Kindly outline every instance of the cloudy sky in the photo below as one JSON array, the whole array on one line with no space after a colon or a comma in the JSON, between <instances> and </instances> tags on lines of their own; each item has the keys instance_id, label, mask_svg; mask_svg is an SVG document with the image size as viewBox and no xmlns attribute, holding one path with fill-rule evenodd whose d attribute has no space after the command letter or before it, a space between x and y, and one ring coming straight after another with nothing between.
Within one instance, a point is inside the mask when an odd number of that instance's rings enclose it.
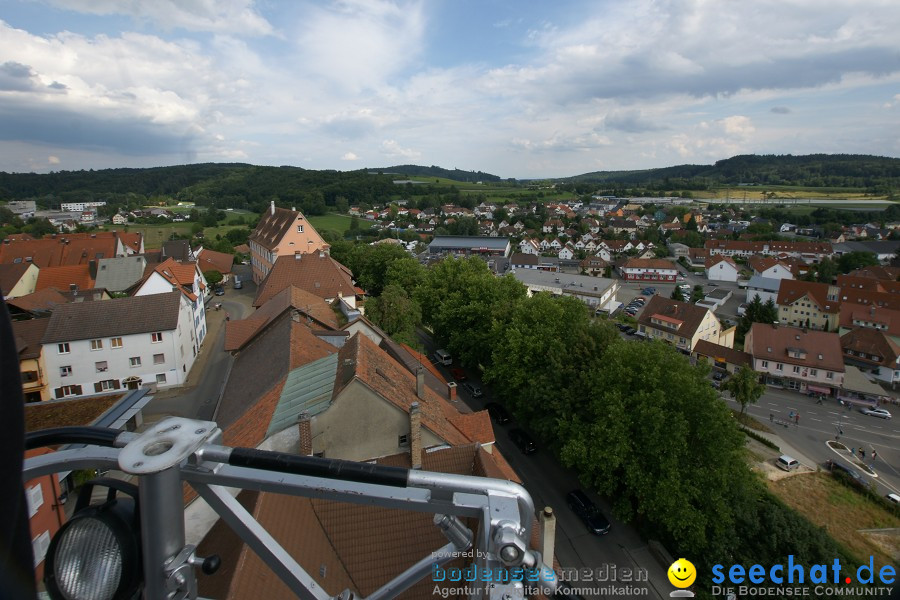
<instances>
[{"instance_id":1,"label":"cloudy sky","mask_svg":"<svg viewBox=\"0 0 900 600\"><path fill-rule=\"evenodd\" d=\"M239 162L348 170L408 163L485 171L517 178L565 176L598 170L635 169L686 163L708 163L740 153L864 153L900 157L900 3L896 0L314 0L4 0L0 5L0 170L17 172L157 166L201 162Z\"/></svg>"}]
</instances>

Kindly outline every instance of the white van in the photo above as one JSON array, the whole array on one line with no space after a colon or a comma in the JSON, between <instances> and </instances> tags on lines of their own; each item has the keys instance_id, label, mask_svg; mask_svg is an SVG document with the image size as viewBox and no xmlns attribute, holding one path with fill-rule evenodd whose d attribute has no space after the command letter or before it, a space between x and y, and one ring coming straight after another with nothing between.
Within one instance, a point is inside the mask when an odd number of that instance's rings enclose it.
<instances>
[{"instance_id":1,"label":"white van","mask_svg":"<svg viewBox=\"0 0 900 600\"><path fill-rule=\"evenodd\" d=\"M791 471L797 469L801 464L795 459L787 455L781 455L776 461L776 466L781 469L787 471Z\"/></svg>"},{"instance_id":2,"label":"white van","mask_svg":"<svg viewBox=\"0 0 900 600\"><path fill-rule=\"evenodd\" d=\"M452 364L452 357L446 350L442 349L437 349L434 354L435 360L439 363L448 366Z\"/></svg>"}]
</instances>

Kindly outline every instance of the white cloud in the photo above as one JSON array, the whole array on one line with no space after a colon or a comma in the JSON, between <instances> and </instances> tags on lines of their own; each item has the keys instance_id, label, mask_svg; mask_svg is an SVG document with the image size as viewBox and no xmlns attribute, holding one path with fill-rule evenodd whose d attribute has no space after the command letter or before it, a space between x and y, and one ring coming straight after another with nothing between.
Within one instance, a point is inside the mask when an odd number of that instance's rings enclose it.
<instances>
[{"instance_id":1,"label":"white cloud","mask_svg":"<svg viewBox=\"0 0 900 600\"><path fill-rule=\"evenodd\" d=\"M731 116L718 120L717 124L723 129L726 134L744 137L748 136L756 131L749 118L745 116L735 115L737 116Z\"/></svg>"},{"instance_id":2,"label":"white cloud","mask_svg":"<svg viewBox=\"0 0 900 600\"><path fill-rule=\"evenodd\" d=\"M528 8L493 13L486 25L510 51L496 61L487 48L477 60L459 61L457 55L473 56L465 27L456 36L436 35L458 3L436 5L418 0L342 0L281 3L222 0L141 2L137 0L38 0L84 14L71 21L70 31L50 33L9 16L19 29L0 21L0 144L0 171L21 165L46 169L49 152L69 168L133 165L142 158L149 165L194 160L244 160L258 164L300 164L308 168L348 168L343 162L382 157L488 171L504 176L569 175L598 168L623 169L717 160L739 152L849 151L894 154L900 152L900 125L877 111L900 108L899 13L893 0L830 0L813 12L803 0L769 0L725 4L695 0L615 0L583 6L577 16L548 23ZM26 164L10 149L25 143L30 162ZM137 32L110 30L124 21L127 16Z\"/></svg>"},{"instance_id":3,"label":"white cloud","mask_svg":"<svg viewBox=\"0 0 900 600\"><path fill-rule=\"evenodd\" d=\"M334 86L338 89L352 92L381 87L393 76L401 71L417 58L420 53L425 26L425 13L421 2L398 3L381 0L346 0L332 2L326 7L310 7L310 13L304 19L298 35L298 59L296 65L298 72L307 73L324 83Z\"/></svg>"},{"instance_id":4,"label":"white cloud","mask_svg":"<svg viewBox=\"0 0 900 600\"><path fill-rule=\"evenodd\" d=\"M382 141L382 149L385 155L389 157L400 157L408 159L413 159L421 157L421 153L411 148L402 148L395 140L391 139Z\"/></svg>"},{"instance_id":5,"label":"white cloud","mask_svg":"<svg viewBox=\"0 0 900 600\"><path fill-rule=\"evenodd\" d=\"M52 155L48 156L48 164L52 165L56 165L60 164L60 159L56 156Z\"/></svg>"},{"instance_id":6,"label":"white cloud","mask_svg":"<svg viewBox=\"0 0 900 600\"><path fill-rule=\"evenodd\" d=\"M268 35L273 33L272 25L255 10L253 0L153 0L149 2L142 0L42 0L61 9L100 16L117 15L126 15L138 21L149 21L163 29L180 28L191 31L201 31L247 35Z\"/></svg>"}]
</instances>

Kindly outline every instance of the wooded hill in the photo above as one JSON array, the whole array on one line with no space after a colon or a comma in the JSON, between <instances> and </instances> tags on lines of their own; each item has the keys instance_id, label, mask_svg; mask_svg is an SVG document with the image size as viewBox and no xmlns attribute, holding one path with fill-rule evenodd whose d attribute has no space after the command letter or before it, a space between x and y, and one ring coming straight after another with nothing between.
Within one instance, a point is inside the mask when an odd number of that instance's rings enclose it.
<instances>
[{"instance_id":1,"label":"wooded hill","mask_svg":"<svg viewBox=\"0 0 900 600\"><path fill-rule=\"evenodd\" d=\"M236 163L206 163L156 168L63 171L45 174L0 172L0 200L36 199L40 208L49 208L61 202L95 199L118 205L151 202L158 197L194 202L199 205L262 211L272 199L282 206L294 206L310 214L322 214L331 207L363 204L372 205L398 198L427 197L435 203L460 201L459 187L430 181L418 186L397 186L392 181L412 176L446 178L462 181L498 182L500 177L478 171L449 170L433 166L400 165L377 170L366 169L357 171L309 170L291 166L267 167ZM557 181L557 189L585 195L604 189L625 194L664 193L679 190L699 190L731 185L814 187L863 192L892 197L900 187L900 159L857 155L762 156L746 155L719 161L713 165L685 165L641 171L623 171L590 173ZM528 187L534 182L519 182Z\"/></svg>"},{"instance_id":2,"label":"wooded hill","mask_svg":"<svg viewBox=\"0 0 900 600\"><path fill-rule=\"evenodd\" d=\"M498 182L502 179L498 176L480 171L465 171L457 169L449 170L433 165L428 167L416 165L399 165L390 167L367 169L371 172L390 174L394 176L413 176L436 177L450 179L455 181L475 183L478 182Z\"/></svg>"},{"instance_id":3,"label":"wooded hill","mask_svg":"<svg viewBox=\"0 0 900 600\"><path fill-rule=\"evenodd\" d=\"M803 156L785 155L741 155L718 161L712 165L683 165L639 171L605 171L588 173L561 180L577 182L588 182L606 186L639 186L651 189L669 189L698 190L731 185L849 188L881 194L900 189L900 159L865 155L835 155L816 154Z\"/></svg>"}]
</instances>

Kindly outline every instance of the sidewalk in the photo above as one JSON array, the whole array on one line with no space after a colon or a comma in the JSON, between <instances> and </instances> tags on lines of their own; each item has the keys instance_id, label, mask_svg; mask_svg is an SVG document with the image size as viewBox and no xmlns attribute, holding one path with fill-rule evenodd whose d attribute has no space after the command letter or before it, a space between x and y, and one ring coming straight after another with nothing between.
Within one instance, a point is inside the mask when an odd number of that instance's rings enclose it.
<instances>
[{"instance_id":1,"label":"sidewalk","mask_svg":"<svg viewBox=\"0 0 900 600\"><path fill-rule=\"evenodd\" d=\"M815 470L817 465L816 461L811 459L775 433L770 433L763 431L754 429L753 432L767 439L778 446L782 454L788 455L796 459L806 466ZM795 427L793 424L788 427Z\"/></svg>"}]
</instances>

